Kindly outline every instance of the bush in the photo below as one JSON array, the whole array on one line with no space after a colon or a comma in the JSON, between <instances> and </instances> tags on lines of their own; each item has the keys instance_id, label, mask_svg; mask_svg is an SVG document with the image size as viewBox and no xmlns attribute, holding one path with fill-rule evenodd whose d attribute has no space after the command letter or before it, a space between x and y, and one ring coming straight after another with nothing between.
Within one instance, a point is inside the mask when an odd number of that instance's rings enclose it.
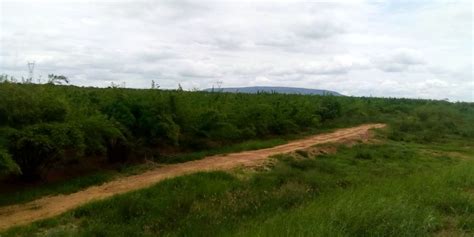
<instances>
[{"instance_id":1,"label":"bush","mask_svg":"<svg viewBox=\"0 0 474 237\"><path fill-rule=\"evenodd\" d=\"M357 98L353 97L289 95L262 93L254 95L248 94L215 93L159 90L142 90L119 88L102 89L66 86L24 84L5 82L0 84L0 147L10 148L16 151L10 153L13 159L21 153L16 145L26 146L28 141L32 143L40 141L55 147L61 159L65 159L64 154L108 157L110 161L124 160L129 155L139 156L145 152L187 152L225 145L247 139L263 139L277 135L286 135L306 131L352 126L363 123L377 122L390 123L388 135L391 139L407 141L434 142L455 136L466 139L474 137L474 103L450 103L439 101L381 98ZM17 134L16 130L21 131L15 140L9 139L11 133Z\"/></svg>"},{"instance_id":2,"label":"bush","mask_svg":"<svg viewBox=\"0 0 474 237\"><path fill-rule=\"evenodd\" d=\"M227 122L220 122L215 125L215 129L211 130L209 134L211 139L215 140L234 141L239 140L241 137L241 133L239 129L232 124L231 124Z\"/></svg>"},{"instance_id":3,"label":"bush","mask_svg":"<svg viewBox=\"0 0 474 237\"><path fill-rule=\"evenodd\" d=\"M103 109L104 114L108 115L108 118L112 118L119 122L125 126L128 127L132 127L136 123L136 119L134 115L132 114L130 110L130 106L126 104L125 99L121 99L112 102Z\"/></svg>"},{"instance_id":4,"label":"bush","mask_svg":"<svg viewBox=\"0 0 474 237\"><path fill-rule=\"evenodd\" d=\"M68 110L67 109L67 105L64 101L54 98L48 97L44 97L39 103L39 110L40 110L38 115L41 119L42 122L64 122L66 118Z\"/></svg>"},{"instance_id":5,"label":"bush","mask_svg":"<svg viewBox=\"0 0 474 237\"><path fill-rule=\"evenodd\" d=\"M9 149L13 157L13 160L17 163L21 170L21 175L28 180L38 179L45 171L56 163L64 158L64 151L69 150L76 151L70 154L81 155L84 146L82 133L75 127L69 124L39 124L30 126L18 131L11 136Z\"/></svg>"},{"instance_id":6,"label":"bush","mask_svg":"<svg viewBox=\"0 0 474 237\"><path fill-rule=\"evenodd\" d=\"M322 122L329 120L334 119L341 116L341 105L339 101L338 102L336 98L330 96L328 97L324 97L321 102L320 106L318 110L318 113L321 118Z\"/></svg>"},{"instance_id":7,"label":"bush","mask_svg":"<svg viewBox=\"0 0 474 237\"><path fill-rule=\"evenodd\" d=\"M373 156L371 152L367 150L359 150L355 155L355 157L356 159L369 160L373 159Z\"/></svg>"},{"instance_id":8,"label":"bush","mask_svg":"<svg viewBox=\"0 0 474 237\"><path fill-rule=\"evenodd\" d=\"M20 167L23 179L32 180L40 178L42 172L50 165L56 161L60 154L60 149L50 138L44 135L35 134L30 131L23 131L13 136L10 148L10 151L15 161Z\"/></svg>"},{"instance_id":9,"label":"bush","mask_svg":"<svg viewBox=\"0 0 474 237\"><path fill-rule=\"evenodd\" d=\"M20 169L16 163L12 160L11 156L6 150L0 149L0 177L10 174L21 174Z\"/></svg>"},{"instance_id":10,"label":"bush","mask_svg":"<svg viewBox=\"0 0 474 237\"><path fill-rule=\"evenodd\" d=\"M174 121L171 116L167 115L162 115L164 116L159 116L159 120L157 122L157 128L156 133L159 137L163 138L164 142L177 146L179 145L180 128Z\"/></svg>"},{"instance_id":11,"label":"bush","mask_svg":"<svg viewBox=\"0 0 474 237\"><path fill-rule=\"evenodd\" d=\"M107 151L107 147L113 140L124 139L124 136L118 124L113 121L106 119L105 116L95 115L97 116L92 116L81 121L79 125L84 135L85 150L86 154L103 154Z\"/></svg>"},{"instance_id":12,"label":"bush","mask_svg":"<svg viewBox=\"0 0 474 237\"><path fill-rule=\"evenodd\" d=\"M297 133L299 130L298 126L292 121L288 119L284 119L282 120L276 120L272 126L270 127L272 132L275 134L281 135L288 134Z\"/></svg>"},{"instance_id":13,"label":"bush","mask_svg":"<svg viewBox=\"0 0 474 237\"><path fill-rule=\"evenodd\" d=\"M389 134L389 138L396 140L403 140L408 141L412 140L427 143L439 141L451 134L452 135L460 135L465 134L466 129L461 129L462 125L466 123L464 120L466 116L450 107L444 107L429 105L426 105L415 108L411 116L407 116L403 119L401 119L392 123L391 133Z\"/></svg>"}]
</instances>

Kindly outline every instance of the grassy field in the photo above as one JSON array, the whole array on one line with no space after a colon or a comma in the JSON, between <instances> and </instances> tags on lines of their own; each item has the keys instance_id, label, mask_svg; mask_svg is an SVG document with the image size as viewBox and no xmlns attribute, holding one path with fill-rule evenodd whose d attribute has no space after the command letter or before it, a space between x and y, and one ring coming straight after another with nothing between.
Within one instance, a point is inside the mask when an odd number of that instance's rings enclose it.
<instances>
[{"instance_id":1,"label":"grassy field","mask_svg":"<svg viewBox=\"0 0 474 237\"><path fill-rule=\"evenodd\" d=\"M353 147L338 147L336 153L314 157L303 151L290 155L279 155L271 166L255 170L239 170L232 173L218 172L200 173L168 180L146 189L118 196L111 199L89 204L60 216L24 227L14 228L0 235L5 236L217 236L457 236L472 236L474 232L474 152L472 139L451 139L447 142L417 143L383 139L378 144L360 144Z\"/></svg>"},{"instance_id":2,"label":"grassy field","mask_svg":"<svg viewBox=\"0 0 474 237\"><path fill-rule=\"evenodd\" d=\"M255 170L201 173L167 180L152 187L86 205L57 217L6 231L1 236L262 236L474 236L474 103L386 98L369 98L267 94L256 95L114 88L85 88L70 86L20 84L6 80L0 83L0 185L0 206L25 202L47 195L72 192L122 176L137 174L161 164L189 161L212 155L274 146L303 135L366 123L384 123L388 126L379 136L377 144L362 144L351 147L331 147L338 152L315 157L304 151L278 156L272 165ZM60 177L65 173L72 175Z\"/></svg>"}]
</instances>

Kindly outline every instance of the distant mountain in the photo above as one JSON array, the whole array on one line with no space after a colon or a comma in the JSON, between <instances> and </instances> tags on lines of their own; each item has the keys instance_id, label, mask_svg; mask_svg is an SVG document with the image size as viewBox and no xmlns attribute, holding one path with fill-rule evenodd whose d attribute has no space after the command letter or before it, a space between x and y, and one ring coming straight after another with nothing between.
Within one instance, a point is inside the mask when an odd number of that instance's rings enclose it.
<instances>
[{"instance_id":1,"label":"distant mountain","mask_svg":"<svg viewBox=\"0 0 474 237\"><path fill-rule=\"evenodd\" d=\"M337 92L333 91L317 89L300 88L292 87L282 87L260 86L256 86L254 87L244 87L224 88L216 89L218 88L211 89L213 88L204 89L204 91L212 92L210 91L218 92L241 93L248 93L252 94L260 92L272 93L291 94L314 95L325 95L344 96Z\"/></svg>"}]
</instances>

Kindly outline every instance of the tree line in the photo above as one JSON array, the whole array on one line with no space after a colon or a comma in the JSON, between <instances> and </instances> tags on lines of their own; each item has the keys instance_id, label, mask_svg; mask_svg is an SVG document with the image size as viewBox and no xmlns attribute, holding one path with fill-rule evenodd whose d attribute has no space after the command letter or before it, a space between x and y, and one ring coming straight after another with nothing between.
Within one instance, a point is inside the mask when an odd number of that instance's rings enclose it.
<instances>
[{"instance_id":1,"label":"tree line","mask_svg":"<svg viewBox=\"0 0 474 237\"><path fill-rule=\"evenodd\" d=\"M137 157L157 157L166 152L185 152L203 150L240 142L250 139L271 137L353 125L369 122L382 122L391 124L390 138L400 140L415 139L430 143L451 136L474 137L474 103L451 103L443 101L385 98L366 98L306 95L287 95L270 93L240 94L209 92L191 92L178 90L107 88L89 88L49 84L22 84L4 80L0 85L0 176L14 176L29 180L39 179L52 168L59 165L66 167L81 159L102 159L111 163L121 163Z\"/></svg>"}]
</instances>

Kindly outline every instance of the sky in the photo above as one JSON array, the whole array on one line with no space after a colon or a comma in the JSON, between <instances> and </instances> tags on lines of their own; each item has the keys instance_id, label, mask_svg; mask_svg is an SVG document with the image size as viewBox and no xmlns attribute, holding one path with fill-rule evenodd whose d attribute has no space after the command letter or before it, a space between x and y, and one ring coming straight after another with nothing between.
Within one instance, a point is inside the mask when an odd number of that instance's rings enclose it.
<instances>
[{"instance_id":1,"label":"sky","mask_svg":"<svg viewBox=\"0 0 474 237\"><path fill-rule=\"evenodd\" d=\"M177 88L180 83L184 89L192 90L208 88L220 85L224 87L257 86L286 86L333 90L349 96L364 96L442 99L474 102L473 55L473 5L471 0L446 1L440 0L421 0L291 1L247 0L235 1L171 0L167 1L149 0L127 1L119 0L73 1L45 0L0 0L0 74L7 74L19 78L28 76L27 62L35 61L34 80L44 82L50 73L68 76L73 85L107 87L113 83L135 88L150 88L152 79L162 88Z\"/></svg>"}]
</instances>

